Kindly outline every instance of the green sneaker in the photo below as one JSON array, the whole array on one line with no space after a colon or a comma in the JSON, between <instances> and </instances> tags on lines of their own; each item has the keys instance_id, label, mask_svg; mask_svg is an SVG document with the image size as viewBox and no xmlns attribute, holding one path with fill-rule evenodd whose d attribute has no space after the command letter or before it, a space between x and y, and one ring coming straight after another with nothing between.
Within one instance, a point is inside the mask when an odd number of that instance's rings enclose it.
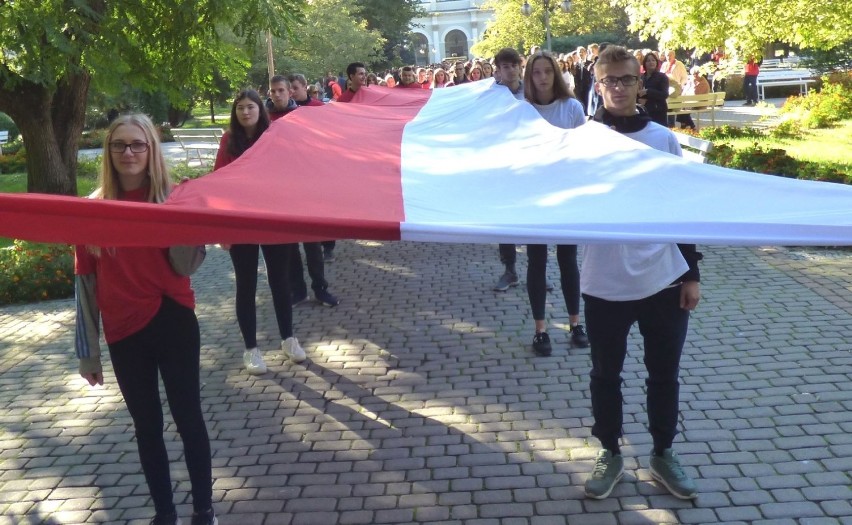
<instances>
[{"instance_id":1,"label":"green sneaker","mask_svg":"<svg viewBox=\"0 0 852 525\"><path fill-rule=\"evenodd\" d=\"M675 496L681 499L689 500L697 497L697 490L694 482L684 471L675 452L671 449L666 449L662 455L656 455L652 453L650 460L650 473L653 478L661 483Z\"/></svg>"},{"instance_id":2,"label":"green sneaker","mask_svg":"<svg viewBox=\"0 0 852 525\"><path fill-rule=\"evenodd\" d=\"M598 454L593 471L590 478L585 483L585 495L590 498L601 499L608 497L617 483L623 476L623 466L624 464L622 455L612 455L611 451L602 449Z\"/></svg>"}]
</instances>

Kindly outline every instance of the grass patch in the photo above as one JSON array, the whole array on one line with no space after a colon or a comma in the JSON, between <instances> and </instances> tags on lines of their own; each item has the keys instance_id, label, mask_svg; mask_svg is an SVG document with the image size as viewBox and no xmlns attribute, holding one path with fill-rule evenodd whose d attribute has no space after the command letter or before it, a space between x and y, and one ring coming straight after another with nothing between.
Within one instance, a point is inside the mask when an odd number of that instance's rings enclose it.
<instances>
[{"instance_id":1,"label":"grass patch","mask_svg":"<svg viewBox=\"0 0 852 525\"><path fill-rule=\"evenodd\" d=\"M799 160L821 163L832 165L852 175L852 150L849 146L852 142L852 120L846 120L841 122L835 127L824 129L817 129L803 130L800 136L793 138L777 138L772 136L740 138L727 138L722 141L728 143L738 149L746 148L756 143L766 149L776 148L783 149L791 156Z\"/></svg>"},{"instance_id":2,"label":"grass patch","mask_svg":"<svg viewBox=\"0 0 852 525\"><path fill-rule=\"evenodd\" d=\"M199 128L216 127L226 129L230 119L231 105L229 104L214 106L215 122L211 122L210 113L210 108L208 104L204 104L194 107L191 111L191 118L187 120L183 127L188 128Z\"/></svg>"}]
</instances>

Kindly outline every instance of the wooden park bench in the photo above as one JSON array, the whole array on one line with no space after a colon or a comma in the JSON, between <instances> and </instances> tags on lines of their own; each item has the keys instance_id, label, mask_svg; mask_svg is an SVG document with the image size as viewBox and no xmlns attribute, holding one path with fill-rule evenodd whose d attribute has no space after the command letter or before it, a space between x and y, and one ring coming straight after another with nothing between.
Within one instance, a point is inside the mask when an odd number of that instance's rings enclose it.
<instances>
[{"instance_id":1,"label":"wooden park bench","mask_svg":"<svg viewBox=\"0 0 852 525\"><path fill-rule=\"evenodd\" d=\"M713 147L712 142L690 135L675 132L674 134L682 147L683 158L696 162L703 163L706 161L706 157Z\"/></svg>"},{"instance_id":2,"label":"wooden park bench","mask_svg":"<svg viewBox=\"0 0 852 525\"><path fill-rule=\"evenodd\" d=\"M201 163L215 159L224 130L217 128L174 128L170 131L172 135L186 153L186 160L187 166L192 160L196 160Z\"/></svg>"},{"instance_id":3,"label":"wooden park bench","mask_svg":"<svg viewBox=\"0 0 852 525\"><path fill-rule=\"evenodd\" d=\"M2 145L8 143L9 137L9 131L7 130L0 130L0 156L2 153Z\"/></svg>"},{"instance_id":4,"label":"wooden park bench","mask_svg":"<svg viewBox=\"0 0 852 525\"><path fill-rule=\"evenodd\" d=\"M798 86L801 95L806 95L808 92L808 85L815 82L814 75L810 70L798 68L773 67L765 68L762 67L757 78L758 100L765 100L765 87L792 86Z\"/></svg>"},{"instance_id":5,"label":"wooden park bench","mask_svg":"<svg viewBox=\"0 0 852 525\"><path fill-rule=\"evenodd\" d=\"M696 124L700 124L700 113L710 112L712 125L715 125L715 109L724 106L725 92L715 92L699 95L682 95L678 97L667 99L668 109L667 115L693 114L697 114L697 120Z\"/></svg>"}]
</instances>

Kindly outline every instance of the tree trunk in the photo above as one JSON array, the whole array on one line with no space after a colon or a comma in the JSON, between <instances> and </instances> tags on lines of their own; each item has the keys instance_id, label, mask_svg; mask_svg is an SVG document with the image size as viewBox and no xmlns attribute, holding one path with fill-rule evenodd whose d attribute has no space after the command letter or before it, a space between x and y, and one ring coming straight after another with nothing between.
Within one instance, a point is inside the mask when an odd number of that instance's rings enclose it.
<instances>
[{"instance_id":1,"label":"tree trunk","mask_svg":"<svg viewBox=\"0 0 852 525\"><path fill-rule=\"evenodd\" d=\"M63 77L54 93L39 84L23 81L11 90L0 89L0 109L11 117L20 130L27 153L28 192L73 195L77 194L76 181L78 142L84 125L86 101L90 80L89 74L77 73Z\"/></svg>"}]
</instances>

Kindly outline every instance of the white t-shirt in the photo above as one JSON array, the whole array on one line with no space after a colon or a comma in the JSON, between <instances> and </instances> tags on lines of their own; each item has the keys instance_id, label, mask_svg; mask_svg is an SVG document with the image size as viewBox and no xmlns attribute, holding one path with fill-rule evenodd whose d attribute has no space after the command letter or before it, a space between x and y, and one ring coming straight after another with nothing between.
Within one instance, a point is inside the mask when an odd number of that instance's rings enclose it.
<instances>
[{"instance_id":1,"label":"white t-shirt","mask_svg":"<svg viewBox=\"0 0 852 525\"><path fill-rule=\"evenodd\" d=\"M584 246L581 273L581 290L585 294L611 301L625 301L642 299L655 294L667 287L689 269L688 265L676 244L592 244ZM659 150L682 156L680 145L670 130L651 121L644 129L637 132L624 135Z\"/></svg>"},{"instance_id":2,"label":"white t-shirt","mask_svg":"<svg viewBox=\"0 0 852 525\"><path fill-rule=\"evenodd\" d=\"M581 126L587 121L581 105L575 98L567 98L558 100L546 105L532 104L546 121L555 126L565 129L572 129Z\"/></svg>"},{"instance_id":3,"label":"white t-shirt","mask_svg":"<svg viewBox=\"0 0 852 525\"><path fill-rule=\"evenodd\" d=\"M563 78L568 86L572 91L572 93L575 89L575 81L573 73L569 70L562 73Z\"/></svg>"}]
</instances>

